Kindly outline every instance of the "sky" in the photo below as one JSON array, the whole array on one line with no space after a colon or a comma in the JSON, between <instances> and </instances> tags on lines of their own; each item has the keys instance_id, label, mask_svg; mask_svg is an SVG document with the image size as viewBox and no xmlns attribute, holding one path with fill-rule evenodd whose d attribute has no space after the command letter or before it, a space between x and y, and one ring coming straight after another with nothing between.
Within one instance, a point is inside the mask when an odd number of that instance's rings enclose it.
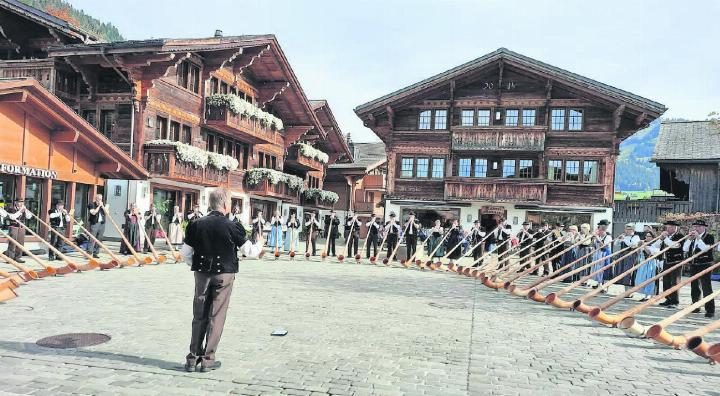
<instances>
[{"instance_id":1,"label":"sky","mask_svg":"<svg viewBox=\"0 0 720 396\"><path fill-rule=\"evenodd\" d=\"M224 35L275 34L309 99L327 99L343 133L350 133L355 142L378 141L372 131L364 127L352 110L359 105L502 47L662 103L669 109L664 116L704 120L711 111L720 110L720 1L694 1L691 8L683 1L576 1L384 0L324 1L286 0L126 0L122 1L68 0L74 6L103 21L113 22L126 39L210 37L220 28Z\"/></svg>"}]
</instances>

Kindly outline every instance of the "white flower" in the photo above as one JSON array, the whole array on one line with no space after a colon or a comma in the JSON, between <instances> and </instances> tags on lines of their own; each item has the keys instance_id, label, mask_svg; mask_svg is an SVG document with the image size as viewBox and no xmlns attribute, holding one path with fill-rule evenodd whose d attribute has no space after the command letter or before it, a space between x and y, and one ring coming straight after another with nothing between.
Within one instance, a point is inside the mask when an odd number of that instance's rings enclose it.
<instances>
[{"instance_id":1,"label":"white flower","mask_svg":"<svg viewBox=\"0 0 720 396\"><path fill-rule=\"evenodd\" d=\"M282 130L284 126L282 120L275 116L258 108L258 107L234 94L214 94L206 97L206 102L208 106L215 107L224 107L229 109L234 115L240 115L256 119L266 127L273 126L278 130Z\"/></svg>"},{"instance_id":2,"label":"white flower","mask_svg":"<svg viewBox=\"0 0 720 396\"><path fill-rule=\"evenodd\" d=\"M221 154L209 152L200 148L185 143L162 139L147 141L144 145L161 145L174 146L177 156L177 160L193 164L195 166L203 169L209 164L213 167L220 170L236 170L239 165L238 161L233 157Z\"/></svg>"},{"instance_id":3,"label":"white flower","mask_svg":"<svg viewBox=\"0 0 720 396\"><path fill-rule=\"evenodd\" d=\"M314 188L310 188L303 192L304 196L308 199L313 199L318 198L319 200L333 204L339 200L339 196L335 192Z\"/></svg>"},{"instance_id":4,"label":"white flower","mask_svg":"<svg viewBox=\"0 0 720 396\"><path fill-rule=\"evenodd\" d=\"M271 184L275 185L281 182L287 184L292 190L296 190L302 192L304 188L304 180L300 177L284 173L273 169L265 168L254 168L247 171L247 181L249 185L258 185L263 179L267 179Z\"/></svg>"},{"instance_id":5,"label":"white flower","mask_svg":"<svg viewBox=\"0 0 720 396\"><path fill-rule=\"evenodd\" d=\"M329 162L329 155L307 144L303 143L298 143L299 150L300 154L308 158L313 159L325 164Z\"/></svg>"}]
</instances>

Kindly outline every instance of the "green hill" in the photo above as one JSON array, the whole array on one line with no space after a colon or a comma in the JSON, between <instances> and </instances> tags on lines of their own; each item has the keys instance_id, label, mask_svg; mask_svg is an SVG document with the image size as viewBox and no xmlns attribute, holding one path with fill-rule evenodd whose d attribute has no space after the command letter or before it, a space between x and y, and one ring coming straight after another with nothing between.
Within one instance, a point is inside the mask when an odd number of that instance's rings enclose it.
<instances>
[{"instance_id":1,"label":"green hill","mask_svg":"<svg viewBox=\"0 0 720 396\"><path fill-rule=\"evenodd\" d=\"M41 10L66 21L75 26L86 31L97 35L107 41L123 41L124 39L117 28L113 24L100 21L82 11L75 8L65 1L61 0L20 0L21 2L30 6Z\"/></svg>"},{"instance_id":2,"label":"green hill","mask_svg":"<svg viewBox=\"0 0 720 396\"><path fill-rule=\"evenodd\" d=\"M620 154L617 162L615 178L615 189L618 191L645 191L659 188L659 170L654 163L650 162L660 129L660 121L656 120L651 125L644 129L639 131L621 143L620 148Z\"/></svg>"}]
</instances>

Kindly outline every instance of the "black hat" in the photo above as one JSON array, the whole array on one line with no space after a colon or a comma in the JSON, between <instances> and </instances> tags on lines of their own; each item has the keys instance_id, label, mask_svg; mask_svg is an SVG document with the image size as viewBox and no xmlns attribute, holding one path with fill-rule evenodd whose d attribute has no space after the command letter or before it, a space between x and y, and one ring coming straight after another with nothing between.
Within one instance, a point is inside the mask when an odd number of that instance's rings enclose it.
<instances>
[{"instance_id":1,"label":"black hat","mask_svg":"<svg viewBox=\"0 0 720 396\"><path fill-rule=\"evenodd\" d=\"M55 205L63 204L65 203L61 200L57 200L55 203Z\"/></svg>"},{"instance_id":2,"label":"black hat","mask_svg":"<svg viewBox=\"0 0 720 396\"><path fill-rule=\"evenodd\" d=\"M522 224L523 226L526 225L530 225L530 222L528 221L524 221Z\"/></svg>"},{"instance_id":3,"label":"black hat","mask_svg":"<svg viewBox=\"0 0 720 396\"><path fill-rule=\"evenodd\" d=\"M609 220L603 219L599 221L597 225L600 226L606 226L610 224Z\"/></svg>"},{"instance_id":4,"label":"black hat","mask_svg":"<svg viewBox=\"0 0 720 396\"><path fill-rule=\"evenodd\" d=\"M24 198L20 197L16 198L15 198L13 202L18 202L16 203L24 202Z\"/></svg>"},{"instance_id":5,"label":"black hat","mask_svg":"<svg viewBox=\"0 0 720 396\"><path fill-rule=\"evenodd\" d=\"M541 225L543 226L547 226L550 224L546 221L542 221Z\"/></svg>"},{"instance_id":6,"label":"black hat","mask_svg":"<svg viewBox=\"0 0 720 396\"><path fill-rule=\"evenodd\" d=\"M414 216L415 214L415 212L413 211L409 211L408 215L410 216Z\"/></svg>"},{"instance_id":7,"label":"black hat","mask_svg":"<svg viewBox=\"0 0 720 396\"><path fill-rule=\"evenodd\" d=\"M559 222L558 222L554 225L557 227L564 227L564 224Z\"/></svg>"},{"instance_id":8,"label":"black hat","mask_svg":"<svg viewBox=\"0 0 720 396\"><path fill-rule=\"evenodd\" d=\"M476 219L474 222L474 224L476 224L481 223L479 222L481 221Z\"/></svg>"},{"instance_id":9,"label":"black hat","mask_svg":"<svg viewBox=\"0 0 720 396\"><path fill-rule=\"evenodd\" d=\"M389 217L394 217L396 216L395 212L391 211L389 215Z\"/></svg>"},{"instance_id":10,"label":"black hat","mask_svg":"<svg viewBox=\"0 0 720 396\"><path fill-rule=\"evenodd\" d=\"M694 221L692 225L695 226L700 226L707 227L707 224L705 220L701 219L698 219Z\"/></svg>"},{"instance_id":11,"label":"black hat","mask_svg":"<svg viewBox=\"0 0 720 396\"><path fill-rule=\"evenodd\" d=\"M669 220L664 222L664 225L678 226L679 228L680 224L677 221L673 220Z\"/></svg>"},{"instance_id":12,"label":"black hat","mask_svg":"<svg viewBox=\"0 0 720 396\"><path fill-rule=\"evenodd\" d=\"M506 224L504 228L507 229L511 229L512 227L511 225L507 224Z\"/></svg>"}]
</instances>

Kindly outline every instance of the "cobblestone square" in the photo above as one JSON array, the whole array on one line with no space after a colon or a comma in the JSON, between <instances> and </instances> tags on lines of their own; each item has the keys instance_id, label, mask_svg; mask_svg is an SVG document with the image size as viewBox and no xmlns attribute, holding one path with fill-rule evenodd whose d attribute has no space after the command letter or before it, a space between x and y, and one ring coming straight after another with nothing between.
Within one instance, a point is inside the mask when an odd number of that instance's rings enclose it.
<instances>
[{"instance_id":1,"label":"cobblestone square","mask_svg":"<svg viewBox=\"0 0 720 396\"><path fill-rule=\"evenodd\" d=\"M88 272L38 280L17 288L19 297L0 305L0 392L7 394L119 394L157 395L180 394L396 395L630 394L718 394L720 372L691 352L673 350L646 340L628 338L619 330L591 323L584 315L540 304L486 288L480 282L455 274L325 260L266 260L246 260L241 263L218 356L224 367L211 373L185 373L181 366L189 341L193 277L186 264L168 264ZM92 347L73 349L50 349L34 344L43 337L74 332L95 332L111 335L111 341ZM669 330L680 333L708 322L696 315ZM643 323L653 323L671 311L655 307L639 317ZM269 334L280 327L289 331L285 337L274 337ZM685 292L682 304L690 300Z\"/></svg>"}]
</instances>

